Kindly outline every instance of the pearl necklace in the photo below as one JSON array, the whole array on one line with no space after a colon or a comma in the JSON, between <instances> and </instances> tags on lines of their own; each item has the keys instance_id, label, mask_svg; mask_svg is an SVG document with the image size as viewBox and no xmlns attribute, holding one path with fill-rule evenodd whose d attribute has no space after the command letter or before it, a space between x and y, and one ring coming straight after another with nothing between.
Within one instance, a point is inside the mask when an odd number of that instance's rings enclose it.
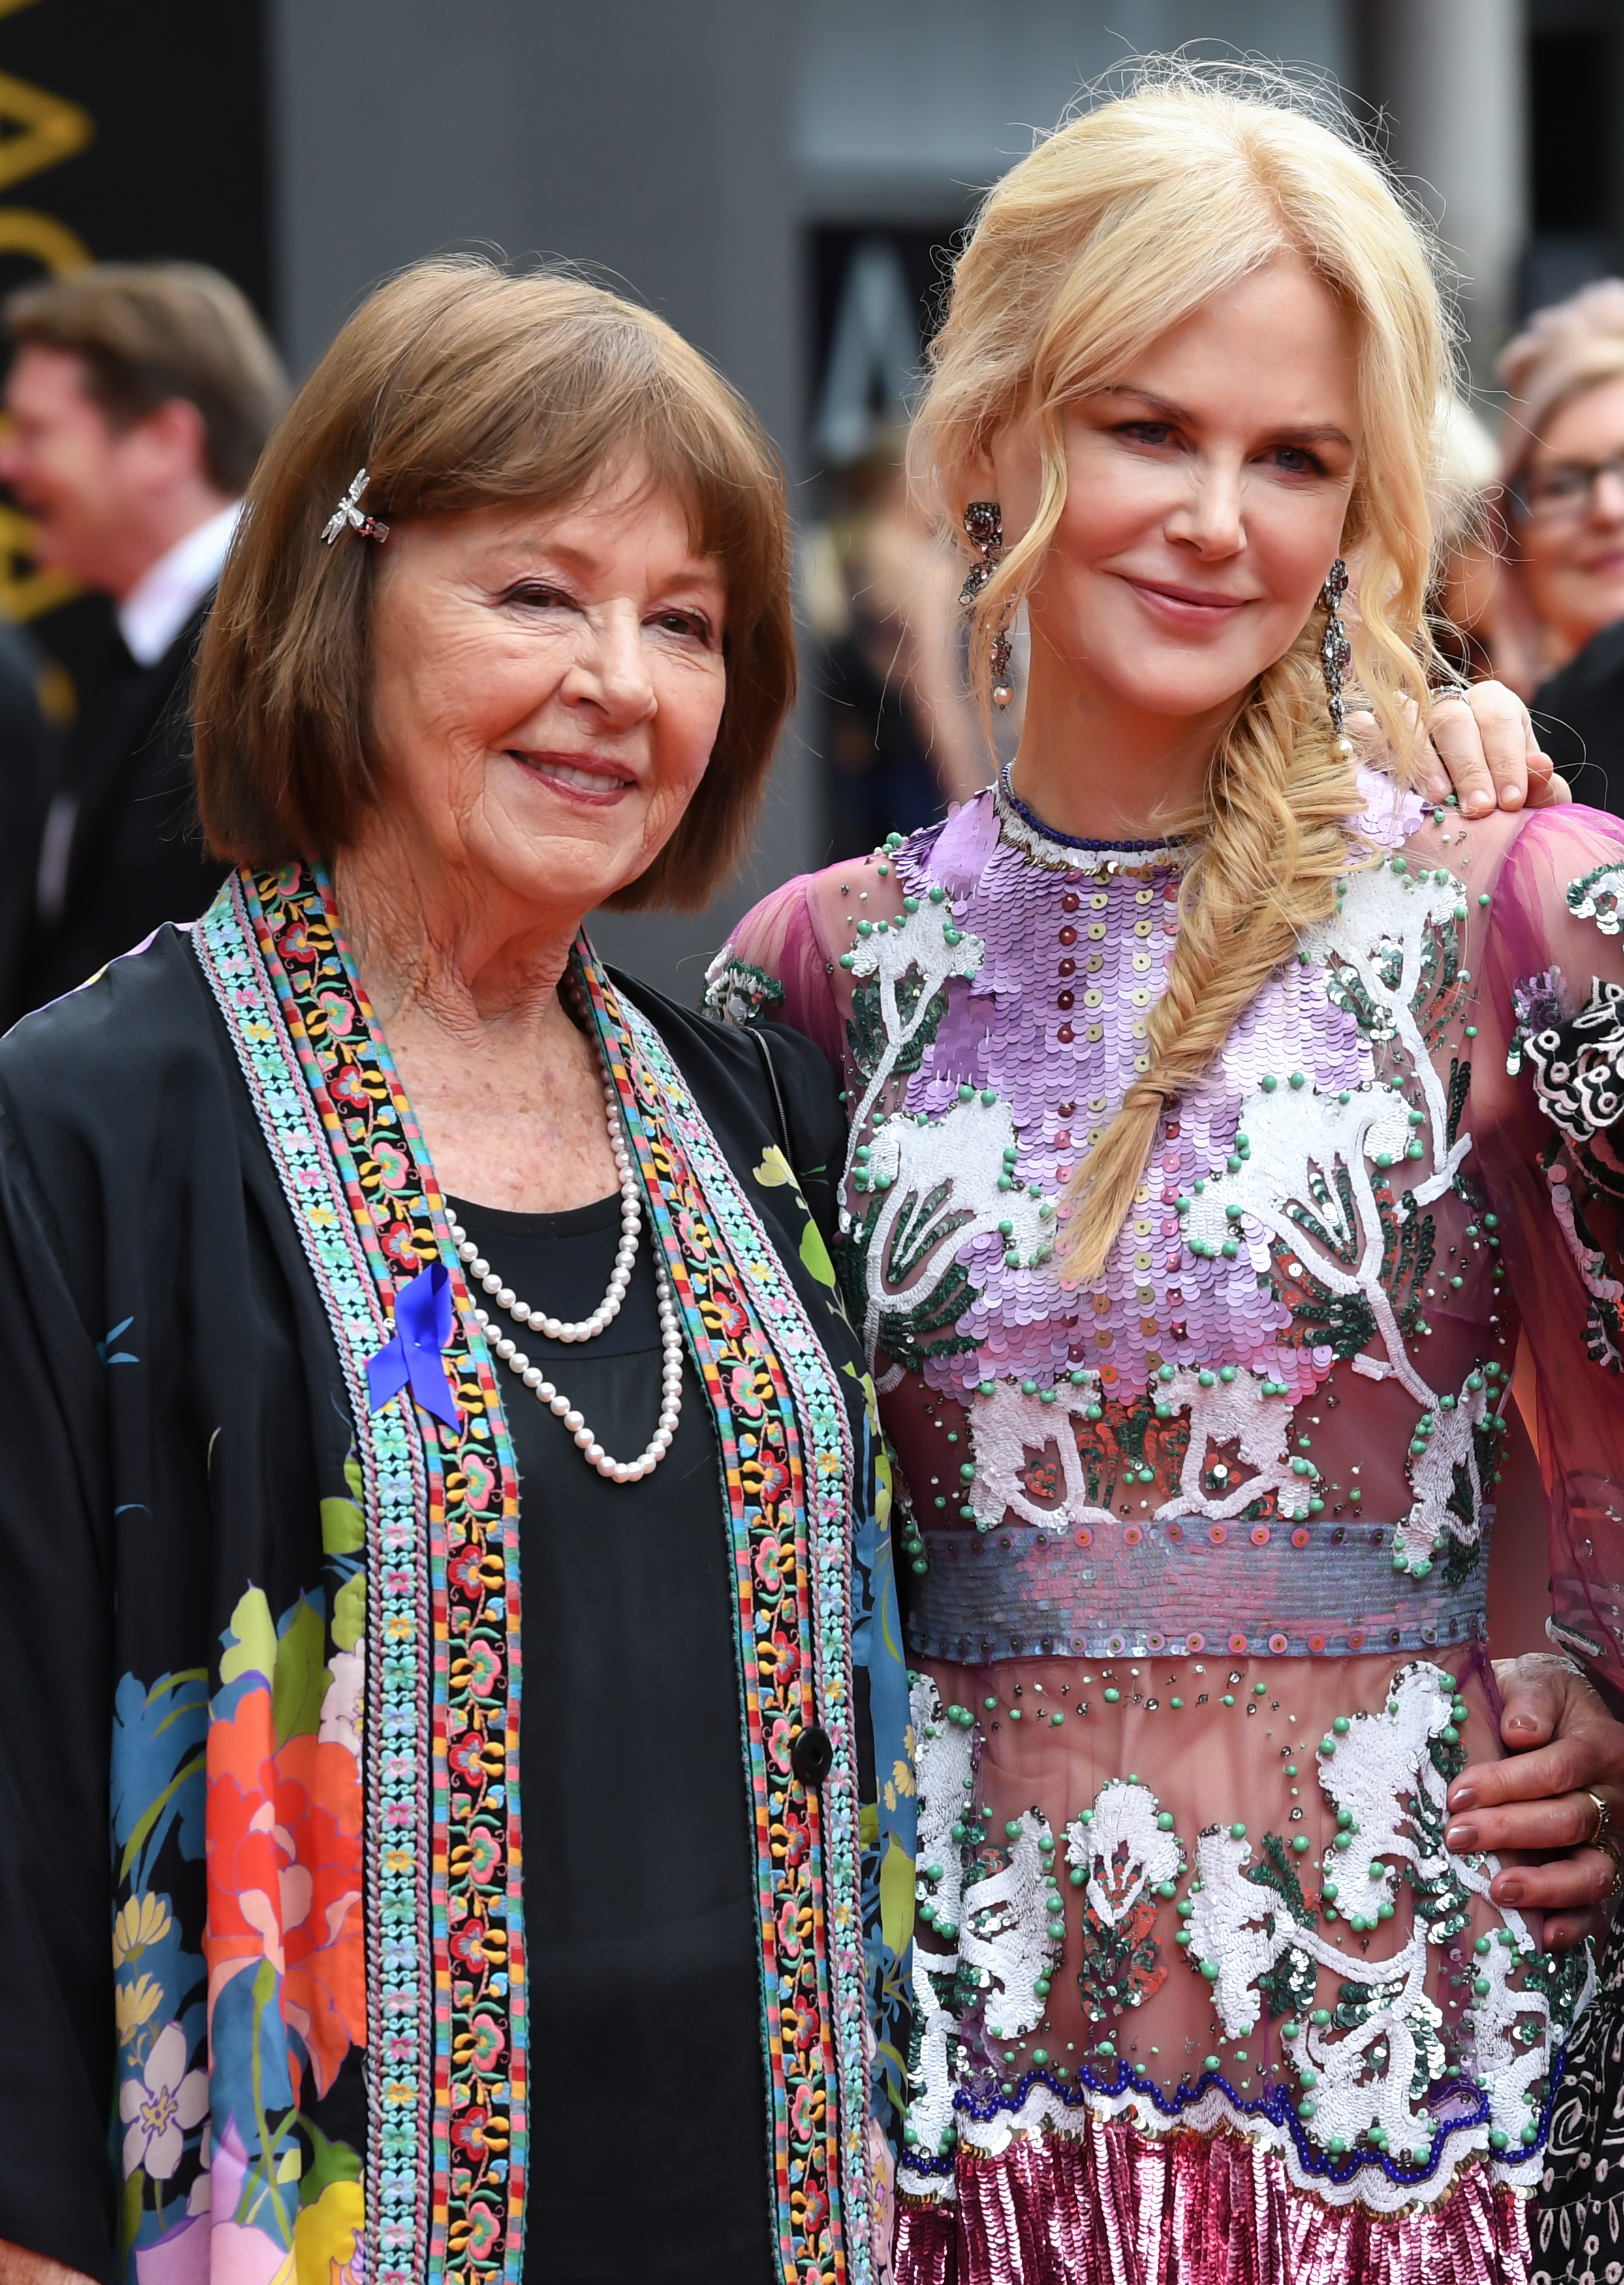
<instances>
[{"instance_id":1,"label":"pearl necklace","mask_svg":"<svg viewBox=\"0 0 1624 2285\"><path fill-rule=\"evenodd\" d=\"M620 1186L622 1233L605 1298L585 1320L561 1321L522 1301L482 1256L455 1216L447 1216L453 1242L470 1278L519 1324L565 1343L590 1340L602 1333L619 1313L629 1285L639 1243L642 1207L637 1181L624 1139L618 1098L612 1080L606 1078L604 1090L606 1121ZM657 1466L672 1443L680 1417L683 1352L681 1331L663 1268L655 1266L662 1351L662 1402L655 1433L636 1460L621 1462L607 1453L581 1413L506 1333L492 1338L494 1353L561 1421L587 1461L602 1477L617 1483L638 1481ZM490 1338L494 1323L488 1310L476 1305L474 1316Z\"/></svg>"}]
</instances>

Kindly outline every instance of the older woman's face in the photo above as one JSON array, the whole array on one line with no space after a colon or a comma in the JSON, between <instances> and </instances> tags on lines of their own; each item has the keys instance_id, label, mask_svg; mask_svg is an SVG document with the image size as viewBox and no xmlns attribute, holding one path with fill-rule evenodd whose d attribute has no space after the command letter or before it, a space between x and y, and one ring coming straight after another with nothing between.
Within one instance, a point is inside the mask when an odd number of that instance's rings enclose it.
<instances>
[{"instance_id":1,"label":"older woman's face","mask_svg":"<svg viewBox=\"0 0 1624 2285\"><path fill-rule=\"evenodd\" d=\"M676 828L707 766L725 704L724 590L717 563L695 552L681 505L668 493L648 491L632 469L564 508L492 507L446 521L396 524L381 554L373 626L373 722L392 825L431 846L451 874L469 873L572 922L644 871Z\"/></svg>"},{"instance_id":2,"label":"older woman's face","mask_svg":"<svg viewBox=\"0 0 1624 2285\"><path fill-rule=\"evenodd\" d=\"M1624 617L1624 375L1587 390L1554 414L1524 474L1521 488L1527 505L1516 522L1526 589L1535 615L1571 651L1581 648L1603 628Z\"/></svg>"}]
</instances>

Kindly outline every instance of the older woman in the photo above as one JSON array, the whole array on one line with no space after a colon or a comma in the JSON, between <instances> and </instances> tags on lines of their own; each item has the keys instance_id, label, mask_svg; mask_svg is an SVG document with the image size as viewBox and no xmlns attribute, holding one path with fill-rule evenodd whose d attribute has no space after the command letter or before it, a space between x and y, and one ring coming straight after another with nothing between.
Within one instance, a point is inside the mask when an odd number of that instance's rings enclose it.
<instances>
[{"instance_id":1,"label":"older woman","mask_svg":"<svg viewBox=\"0 0 1624 2285\"><path fill-rule=\"evenodd\" d=\"M866 1908L880 1983L879 1867L898 1814L906 1699L884 1606L886 1479L860 1353L837 1307L826 1245L843 1122L828 1066L808 1047L721 1032L601 968L579 928L606 901L702 903L746 832L794 683L782 483L750 415L658 320L585 285L436 263L376 294L310 380L261 466L200 663L198 756L207 829L240 869L194 930L169 930L10 1037L0 1055L0 1339L11 1425L0 1531L0 2227L15 2273L70 2269L152 2285L474 2277L740 2281L871 2273L870 2069L892 2049L864 2020Z\"/></svg>"}]
</instances>

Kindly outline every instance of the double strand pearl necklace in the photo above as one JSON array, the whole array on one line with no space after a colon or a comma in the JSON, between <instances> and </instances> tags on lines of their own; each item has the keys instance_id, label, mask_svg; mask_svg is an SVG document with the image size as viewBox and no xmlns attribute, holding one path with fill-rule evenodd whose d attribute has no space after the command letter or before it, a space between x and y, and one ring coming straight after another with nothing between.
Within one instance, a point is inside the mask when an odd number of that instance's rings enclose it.
<instances>
[{"instance_id":1,"label":"double strand pearl necklace","mask_svg":"<svg viewBox=\"0 0 1624 2285\"><path fill-rule=\"evenodd\" d=\"M601 1476L616 1483L635 1482L654 1471L670 1449L680 1417L683 1355L681 1330L663 1268L655 1262L663 1365L662 1402L655 1432L641 1454L633 1461L620 1461L607 1453L581 1413L506 1333L495 1336L490 1311L476 1305L475 1317L491 1341L496 1355L560 1418L587 1461ZM606 1120L621 1194L621 1237L605 1298L585 1320L561 1321L521 1300L482 1255L455 1216L447 1216L454 1245L469 1276L518 1324L564 1343L584 1342L600 1336L618 1315L629 1286L639 1245L642 1207L636 1177L624 1138L619 1103L613 1080L606 1076L604 1086Z\"/></svg>"}]
</instances>

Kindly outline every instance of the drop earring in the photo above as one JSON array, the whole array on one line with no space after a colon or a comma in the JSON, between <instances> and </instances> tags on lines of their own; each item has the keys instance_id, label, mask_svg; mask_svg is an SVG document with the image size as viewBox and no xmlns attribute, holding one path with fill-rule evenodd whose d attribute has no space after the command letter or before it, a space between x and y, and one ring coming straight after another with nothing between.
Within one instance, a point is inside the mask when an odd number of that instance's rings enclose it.
<instances>
[{"instance_id":1,"label":"drop earring","mask_svg":"<svg viewBox=\"0 0 1624 2285\"><path fill-rule=\"evenodd\" d=\"M1345 731L1345 708L1343 694L1345 679L1352 662L1351 648L1339 609L1350 584L1345 561L1338 555L1323 583L1319 598L1328 615L1319 650L1337 753L1343 760L1352 758L1354 748Z\"/></svg>"},{"instance_id":2,"label":"drop earring","mask_svg":"<svg viewBox=\"0 0 1624 2285\"><path fill-rule=\"evenodd\" d=\"M995 501L970 501L963 517L963 530L978 556L969 567L959 601L967 612L973 609L982 591L992 577L1003 554L1003 532L1000 504ZM992 703L1001 710L1010 705L1014 695L1010 676L1012 645L1005 624L1000 625L991 644Z\"/></svg>"}]
</instances>

